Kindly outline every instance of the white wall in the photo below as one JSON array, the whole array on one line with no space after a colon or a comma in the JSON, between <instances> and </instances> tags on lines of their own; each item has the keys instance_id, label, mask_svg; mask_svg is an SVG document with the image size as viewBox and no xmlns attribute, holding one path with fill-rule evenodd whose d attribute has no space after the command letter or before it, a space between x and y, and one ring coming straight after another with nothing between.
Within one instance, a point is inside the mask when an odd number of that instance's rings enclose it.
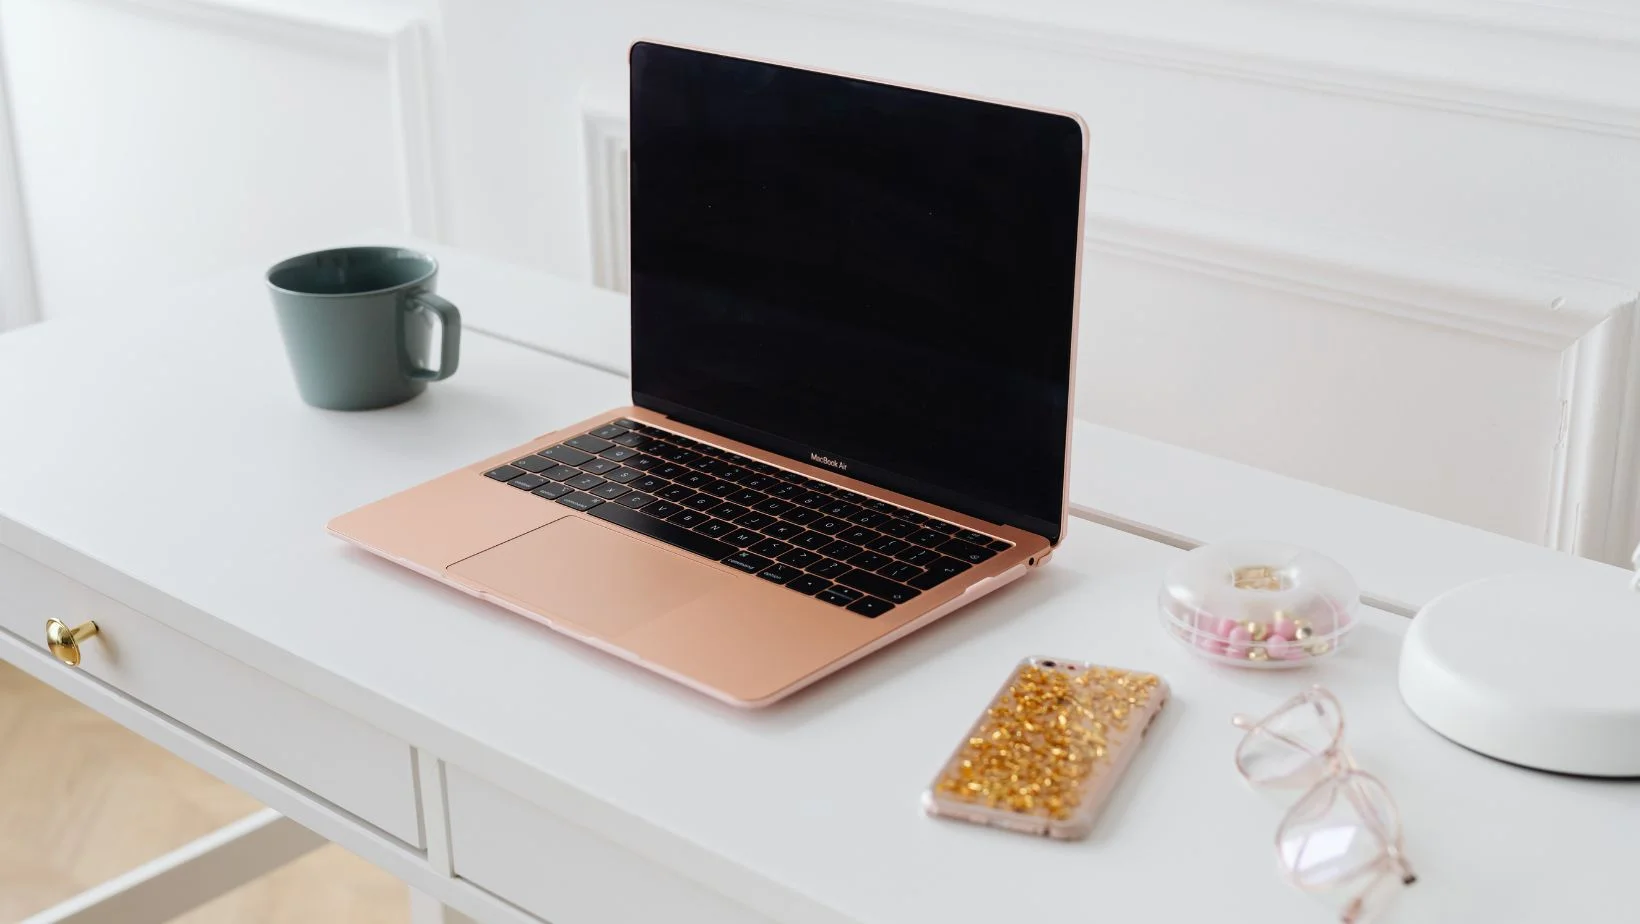
<instances>
[{"instance_id":1,"label":"white wall","mask_svg":"<svg viewBox=\"0 0 1640 924\"><path fill-rule=\"evenodd\" d=\"M260 259L366 229L401 229L616 288L624 286L625 48L637 37L659 38L1079 111L1093 127L1079 416L1528 539L1618 561L1640 537L1640 333L1632 305L1640 283L1640 11L1620 0L1147 0L473 0L0 0L18 184L0 152L0 245L24 228L23 247L0 252L0 326L31 298L46 316L118 310L123 287L177 283L208 267Z\"/></svg>"},{"instance_id":2,"label":"white wall","mask_svg":"<svg viewBox=\"0 0 1640 924\"><path fill-rule=\"evenodd\" d=\"M30 244L34 313L54 317L121 311L127 291L172 288L205 272L298 251L326 234L376 227L434 232L435 222L423 30L409 11L390 4L204 3L187 0L3 0L0 15L17 173Z\"/></svg>"},{"instance_id":3,"label":"white wall","mask_svg":"<svg viewBox=\"0 0 1640 924\"><path fill-rule=\"evenodd\" d=\"M1613 558L1635 526L1634 503L1608 516L1631 471L1617 471L1619 446L1632 453L1639 395L1631 362L1632 302L1640 282L1640 20L1592 12L1453 0L1424 7L1295 0L1261 3L944 0L719 0L683 5L653 0L578 3L472 0L442 9L451 111L452 229L459 243L619 286L625 46L643 35L1080 111L1093 129L1079 416L1514 535ZM1614 311L1620 331L1579 355L1573 344Z\"/></svg>"}]
</instances>

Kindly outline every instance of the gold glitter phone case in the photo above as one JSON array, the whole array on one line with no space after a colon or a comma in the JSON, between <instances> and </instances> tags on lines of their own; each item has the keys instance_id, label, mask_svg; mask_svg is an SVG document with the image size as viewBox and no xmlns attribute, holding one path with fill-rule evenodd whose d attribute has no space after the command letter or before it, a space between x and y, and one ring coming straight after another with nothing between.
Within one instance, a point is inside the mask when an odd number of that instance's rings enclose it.
<instances>
[{"instance_id":1,"label":"gold glitter phone case","mask_svg":"<svg viewBox=\"0 0 1640 924\"><path fill-rule=\"evenodd\" d=\"M1025 658L991 702L924 795L924 807L929 814L1062 839L1084 838L1091 830L1096 817L1168 697L1168 686L1158 675L1059 659Z\"/></svg>"}]
</instances>

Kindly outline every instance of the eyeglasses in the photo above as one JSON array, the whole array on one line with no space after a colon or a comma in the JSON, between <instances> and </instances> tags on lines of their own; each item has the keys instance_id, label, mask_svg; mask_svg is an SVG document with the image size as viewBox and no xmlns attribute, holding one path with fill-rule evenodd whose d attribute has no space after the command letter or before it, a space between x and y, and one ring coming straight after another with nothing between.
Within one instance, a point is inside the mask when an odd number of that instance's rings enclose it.
<instances>
[{"instance_id":1,"label":"eyeglasses","mask_svg":"<svg viewBox=\"0 0 1640 924\"><path fill-rule=\"evenodd\" d=\"M1277 787L1309 787L1282 819L1276 833L1276 850L1284 875L1295 886L1306 891L1344 895L1341 919L1345 924L1359 924L1381 911L1398 891L1394 885L1410 885L1417 880L1403 854L1402 827L1394 801L1381 781L1358 768L1343 745L1344 724L1341 706L1333 694L1318 685L1291 699L1260 721L1238 715L1232 722L1247 732L1234 757L1238 771L1253 785Z\"/></svg>"}]
</instances>

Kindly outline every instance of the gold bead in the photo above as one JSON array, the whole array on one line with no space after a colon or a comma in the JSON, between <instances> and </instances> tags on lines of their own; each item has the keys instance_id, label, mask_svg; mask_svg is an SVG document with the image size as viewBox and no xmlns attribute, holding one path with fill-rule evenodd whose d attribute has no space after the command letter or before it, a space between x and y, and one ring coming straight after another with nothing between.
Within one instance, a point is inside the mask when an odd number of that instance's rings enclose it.
<instances>
[{"instance_id":1,"label":"gold bead","mask_svg":"<svg viewBox=\"0 0 1640 924\"><path fill-rule=\"evenodd\" d=\"M1270 629L1268 624L1252 620L1247 620L1244 624L1253 641L1265 641L1269 636Z\"/></svg>"},{"instance_id":2,"label":"gold bead","mask_svg":"<svg viewBox=\"0 0 1640 924\"><path fill-rule=\"evenodd\" d=\"M1247 652L1247 658L1251 661L1267 661L1269 657L1268 652L1262 648L1249 648Z\"/></svg>"},{"instance_id":3,"label":"gold bead","mask_svg":"<svg viewBox=\"0 0 1640 924\"><path fill-rule=\"evenodd\" d=\"M1300 641L1310 639L1314 634L1312 625L1306 620L1299 619L1294 620L1295 628L1295 638Z\"/></svg>"}]
</instances>

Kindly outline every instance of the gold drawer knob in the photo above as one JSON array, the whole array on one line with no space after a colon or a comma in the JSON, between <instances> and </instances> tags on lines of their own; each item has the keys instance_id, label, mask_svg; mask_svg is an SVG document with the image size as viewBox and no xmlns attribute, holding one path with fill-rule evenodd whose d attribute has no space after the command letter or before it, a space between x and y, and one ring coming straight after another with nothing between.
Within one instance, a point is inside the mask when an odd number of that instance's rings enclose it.
<instances>
[{"instance_id":1,"label":"gold drawer knob","mask_svg":"<svg viewBox=\"0 0 1640 924\"><path fill-rule=\"evenodd\" d=\"M46 627L47 644L52 653L63 663L69 666L78 666L81 661L80 643L98 634L99 628L94 621L88 621L77 627L72 628L58 619L52 618L47 620Z\"/></svg>"}]
</instances>

